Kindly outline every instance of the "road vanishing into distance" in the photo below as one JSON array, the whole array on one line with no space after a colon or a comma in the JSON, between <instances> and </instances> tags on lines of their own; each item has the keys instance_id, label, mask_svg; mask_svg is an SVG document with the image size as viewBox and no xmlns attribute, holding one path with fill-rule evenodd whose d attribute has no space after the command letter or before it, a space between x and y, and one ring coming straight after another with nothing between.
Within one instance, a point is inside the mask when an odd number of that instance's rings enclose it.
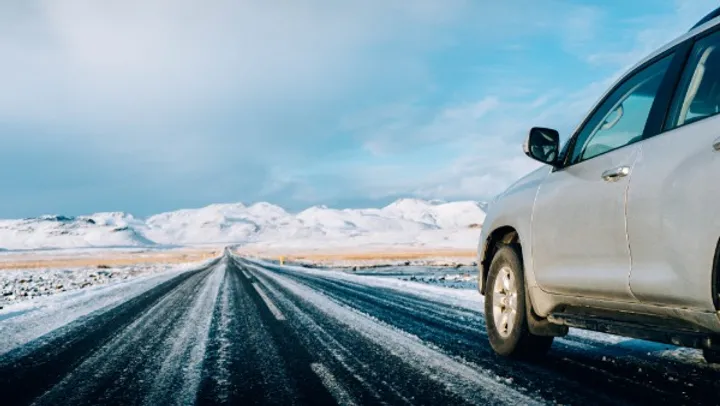
<instances>
[{"instance_id":1,"label":"road vanishing into distance","mask_svg":"<svg viewBox=\"0 0 720 406\"><path fill-rule=\"evenodd\" d=\"M447 300L405 290L333 276L339 272L307 270L253 262L227 254L202 269L179 273L147 287L120 292L120 287L101 291L83 306L105 302L80 317L58 320L82 305L72 301L49 317L22 315L0 318L0 396L0 404L76 405L249 404L307 405L424 404L444 405L481 404L720 404L720 367L653 354L661 345L625 339L599 339L590 334L574 334L556 340L547 358L532 362L514 362L496 357L487 344L482 309L453 305ZM11 345L14 336L25 337L21 345Z\"/></svg>"}]
</instances>

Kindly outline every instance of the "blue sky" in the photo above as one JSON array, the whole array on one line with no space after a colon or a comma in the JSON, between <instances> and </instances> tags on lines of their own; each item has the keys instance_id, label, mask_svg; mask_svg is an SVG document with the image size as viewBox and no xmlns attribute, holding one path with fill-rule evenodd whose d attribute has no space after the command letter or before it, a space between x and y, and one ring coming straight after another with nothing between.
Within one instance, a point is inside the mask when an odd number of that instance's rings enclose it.
<instances>
[{"instance_id":1,"label":"blue sky","mask_svg":"<svg viewBox=\"0 0 720 406\"><path fill-rule=\"evenodd\" d=\"M142 216L164 211L219 202L269 201L295 211L317 203L335 207L380 206L400 197L485 200L536 166L522 155L520 144L531 125L553 126L567 136L612 80L652 50L685 31L717 4L710 0L562 1L557 0L500 2L475 0L249 1L124 0L105 1L0 2L0 172L0 218L24 217L48 213L81 214L102 211L126 211Z\"/></svg>"}]
</instances>

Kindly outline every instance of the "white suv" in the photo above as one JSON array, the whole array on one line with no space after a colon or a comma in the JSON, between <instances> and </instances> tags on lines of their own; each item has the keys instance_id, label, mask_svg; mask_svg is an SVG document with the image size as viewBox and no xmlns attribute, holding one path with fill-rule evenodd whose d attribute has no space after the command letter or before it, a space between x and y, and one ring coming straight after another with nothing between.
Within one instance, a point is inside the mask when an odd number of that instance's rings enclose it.
<instances>
[{"instance_id":1,"label":"white suv","mask_svg":"<svg viewBox=\"0 0 720 406\"><path fill-rule=\"evenodd\" d=\"M490 205L478 248L480 268L479 289L485 296L486 324L491 345L498 354L510 356L532 356L546 352L554 336L565 335L569 326L700 348L709 362L720 361L720 113L720 8L686 34L657 51L624 75L599 101L561 150L557 131L545 128L532 128L524 145L526 155L547 164L515 183Z\"/></svg>"}]
</instances>

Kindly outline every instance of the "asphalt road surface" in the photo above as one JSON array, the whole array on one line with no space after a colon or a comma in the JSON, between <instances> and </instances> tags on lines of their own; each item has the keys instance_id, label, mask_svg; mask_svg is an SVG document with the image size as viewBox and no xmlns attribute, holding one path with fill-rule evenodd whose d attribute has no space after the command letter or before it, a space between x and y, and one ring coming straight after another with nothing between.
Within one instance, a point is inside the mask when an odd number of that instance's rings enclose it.
<instances>
[{"instance_id":1,"label":"asphalt road surface","mask_svg":"<svg viewBox=\"0 0 720 406\"><path fill-rule=\"evenodd\" d=\"M547 358L531 363L511 362L494 356L487 343L482 312L405 291L271 265L262 265L227 256L205 268L178 275L114 305L95 311L0 355L0 404L78 405L101 404L283 404L357 404L585 404L720 404L720 368L656 356L645 350L642 342L633 346L620 346L584 335L572 335L556 341ZM0 334L10 334L10 325L0 319Z\"/></svg>"}]
</instances>

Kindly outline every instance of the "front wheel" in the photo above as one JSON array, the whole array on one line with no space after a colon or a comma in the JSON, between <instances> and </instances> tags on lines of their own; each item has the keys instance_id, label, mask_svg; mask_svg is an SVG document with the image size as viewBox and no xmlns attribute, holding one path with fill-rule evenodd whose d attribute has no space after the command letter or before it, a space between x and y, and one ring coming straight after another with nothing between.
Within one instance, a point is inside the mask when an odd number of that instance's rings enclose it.
<instances>
[{"instance_id":1,"label":"front wheel","mask_svg":"<svg viewBox=\"0 0 720 406\"><path fill-rule=\"evenodd\" d=\"M491 346L496 353L503 356L518 358L531 358L545 354L550 349L554 336L537 336L530 333L527 318L525 282L522 262L517 248L507 245L502 245L496 252L491 263L488 276L485 303L486 326Z\"/></svg>"}]
</instances>

